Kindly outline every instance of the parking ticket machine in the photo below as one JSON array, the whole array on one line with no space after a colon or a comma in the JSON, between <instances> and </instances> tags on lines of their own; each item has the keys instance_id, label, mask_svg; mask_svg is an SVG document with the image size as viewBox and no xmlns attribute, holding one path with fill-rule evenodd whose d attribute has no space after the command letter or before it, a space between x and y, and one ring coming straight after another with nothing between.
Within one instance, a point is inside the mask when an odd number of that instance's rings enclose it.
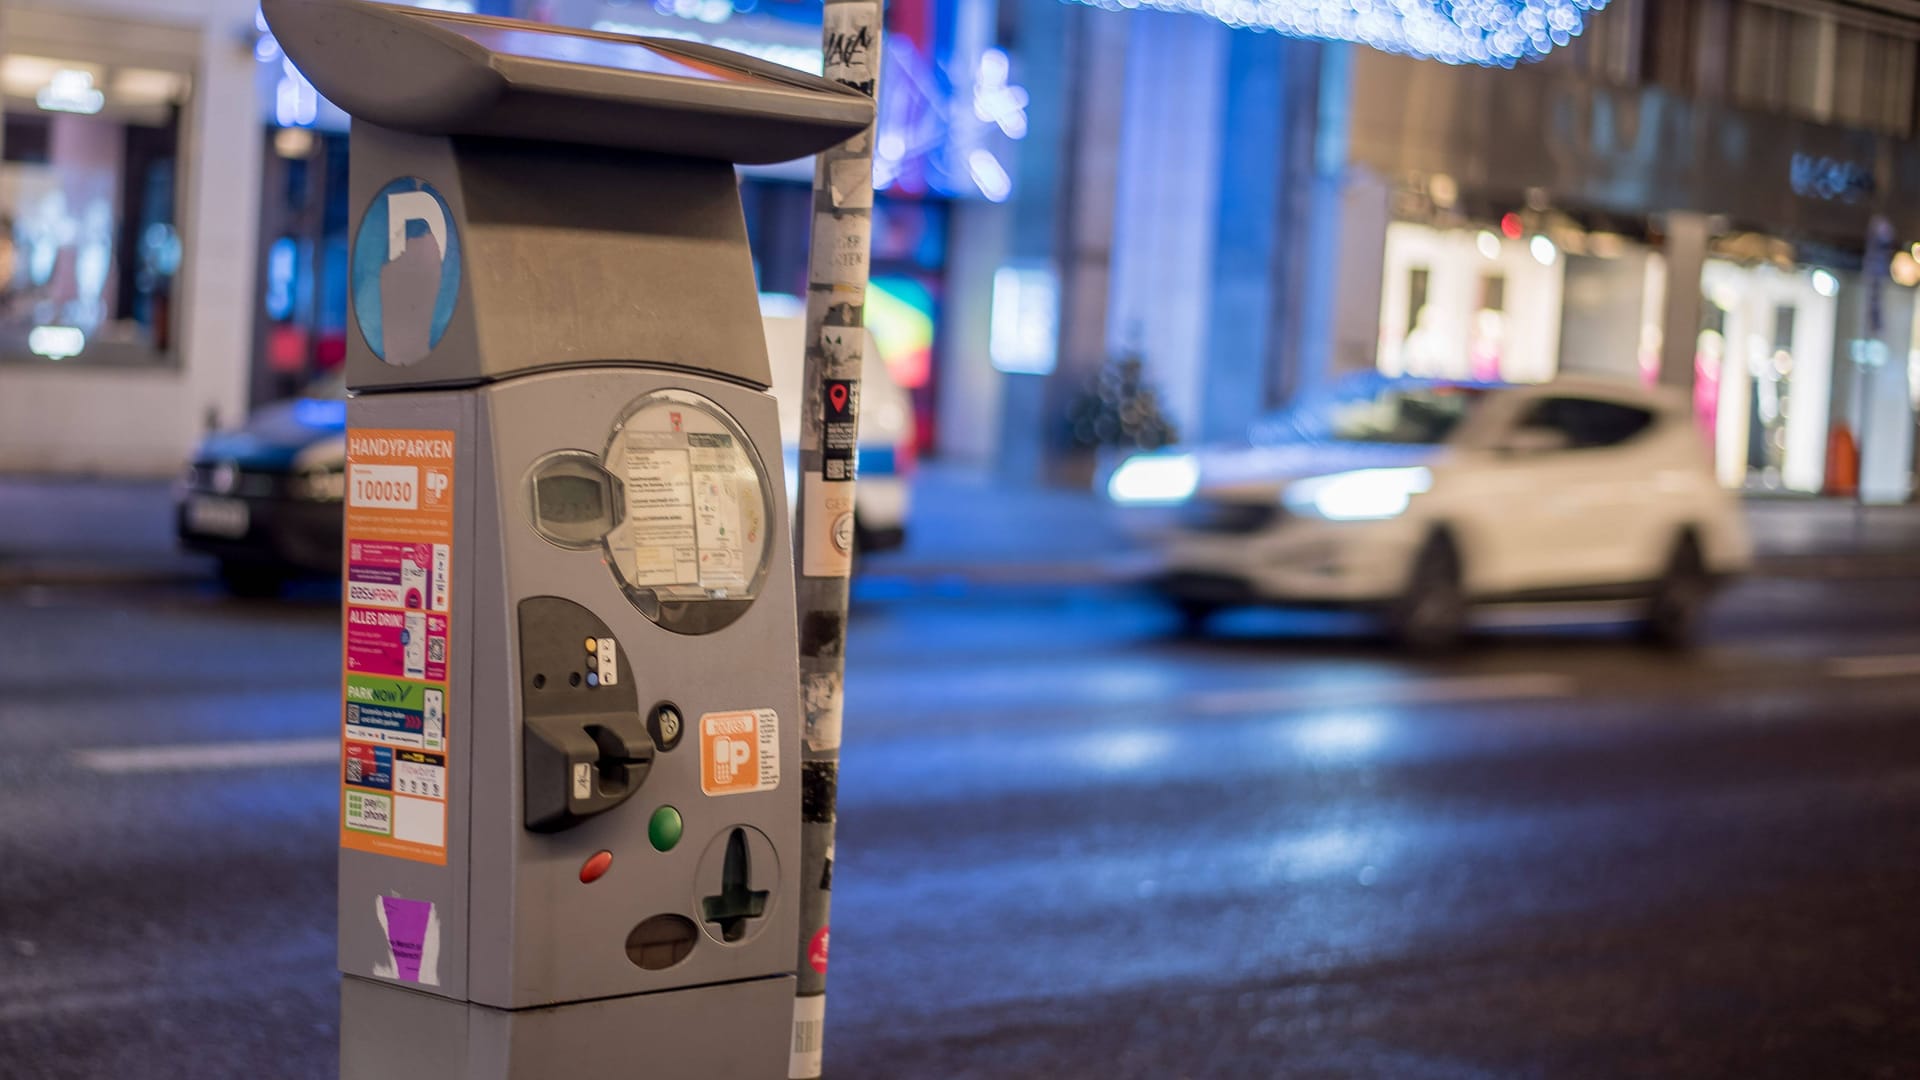
<instances>
[{"instance_id":1,"label":"parking ticket machine","mask_svg":"<svg viewBox=\"0 0 1920 1080\"><path fill-rule=\"evenodd\" d=\"M793 1010L801 795L794 592L777 417L734 165L796 158L847 139L872 121L871 101L820 79L714 48L344 0L265 0L264 11L285 52L317 88L352 115L348 456L344 582L338 961L343 977L342 1076L362 1078L784 1077Z\"/></svg>"}]
</instances>

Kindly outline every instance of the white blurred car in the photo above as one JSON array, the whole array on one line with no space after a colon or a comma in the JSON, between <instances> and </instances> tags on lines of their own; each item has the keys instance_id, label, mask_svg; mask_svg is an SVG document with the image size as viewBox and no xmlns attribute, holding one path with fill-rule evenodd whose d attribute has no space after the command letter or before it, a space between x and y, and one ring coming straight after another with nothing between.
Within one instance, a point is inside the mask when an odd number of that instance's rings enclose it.
<instances>
[{"instance_id":1,"label":"white blurred car","mask_svg":"<svg viewBox=\"0 0 1920 1080\"><path fill-rule=\"evenodd\" d=\"M893 549L903 545L910 503L910 476L915 464L916 424L908 392L893 379L871 333L865 332L860 390L855 528L856 549L869 552ZM762 296L763 322L779 413L790 506L797 505L800 390L803 374L805 326L800 301L791 297Z\"/></svg>"},{"instance_id":2,"label":"white blurred car","mask_svg":"<svg viewBox=\"0 0 1920 1080\"><path fill-rule=\"evenodd\" d=\"M1569 380L1533 387L1375 380L1362 381L1260 427L1252 447L1136 455L1114 472L1107 491L1161 554L1156 586L1196 626L1222 606L1268 603L1353 605L1379 610L1402 641L1416 647L1440 647L1459 639L1477 602L1629 599L1639 603L1646 636L1669 645L1688 641L1716 582L1747 567L1752 547L1736 497L1716 484L1705 439L1682 397L1625 384Z\"/></svg>"}]
</instances>

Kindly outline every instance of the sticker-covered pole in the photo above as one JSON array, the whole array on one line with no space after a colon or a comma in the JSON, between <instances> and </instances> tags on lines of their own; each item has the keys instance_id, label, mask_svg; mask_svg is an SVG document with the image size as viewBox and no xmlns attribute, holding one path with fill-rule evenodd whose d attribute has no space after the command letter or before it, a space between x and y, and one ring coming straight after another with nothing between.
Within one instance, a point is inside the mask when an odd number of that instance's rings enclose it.
<instances>
[{"instance_id":1,"label":"sticker-covered pole","mask_svg":"<svg viewBox=\"0 0 1920 1080\"><path fill-rule=\"evenodd\" d=\"M799 957L789 1076L795 1080L821 1077L839 751L841 742L845 635L853 546L858 414L873 199L872 173L875 127L868 130L816 156L806 320L800 449L800 501L795 520L800 665L805 721L802 751L803 807ZM823 24L824 75L870 96L876 93L881 64L882 0L825 0Z\"/></svg>"}]
</instances>

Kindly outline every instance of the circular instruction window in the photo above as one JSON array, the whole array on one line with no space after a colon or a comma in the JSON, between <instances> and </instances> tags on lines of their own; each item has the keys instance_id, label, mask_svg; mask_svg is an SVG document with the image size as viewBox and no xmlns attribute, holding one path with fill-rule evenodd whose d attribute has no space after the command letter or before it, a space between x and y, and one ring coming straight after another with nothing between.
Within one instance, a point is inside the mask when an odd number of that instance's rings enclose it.
<instances>
[{"instance_id":1,"label":"circular instruction window","mask_svg":"<svg viewBox=\"0 0 1920 1080\"><path fill-rule=\"evenodd\" d=\"M621 522L603 537L609 562L627 595L644 614L667 629L692 635L725 627L743 614L764 584L773 547L768 534L774 505L763 463L743 431L718 404L687 390L662 390L633 401L614 428L601 462L619 489Z\"/></svg>"}]
</instances>

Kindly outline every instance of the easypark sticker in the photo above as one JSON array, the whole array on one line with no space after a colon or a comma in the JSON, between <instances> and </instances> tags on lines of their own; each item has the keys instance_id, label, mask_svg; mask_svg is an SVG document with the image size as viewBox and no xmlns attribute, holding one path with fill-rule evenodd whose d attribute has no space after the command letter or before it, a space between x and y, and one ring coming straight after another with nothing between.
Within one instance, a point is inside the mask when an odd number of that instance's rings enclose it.
<instances>
[{"instance_id":1,"label":"easypark sticker","mask_svg":"<svg viewBox=\"0 0 1920 1080\"><path fill-rule=\"evenodd\" d=\"M734 795L771 790L779 786L778 720L776 712L770 709L704 713L699 722L702 791L709 796Z\"/></svg>"}]
</instances>

